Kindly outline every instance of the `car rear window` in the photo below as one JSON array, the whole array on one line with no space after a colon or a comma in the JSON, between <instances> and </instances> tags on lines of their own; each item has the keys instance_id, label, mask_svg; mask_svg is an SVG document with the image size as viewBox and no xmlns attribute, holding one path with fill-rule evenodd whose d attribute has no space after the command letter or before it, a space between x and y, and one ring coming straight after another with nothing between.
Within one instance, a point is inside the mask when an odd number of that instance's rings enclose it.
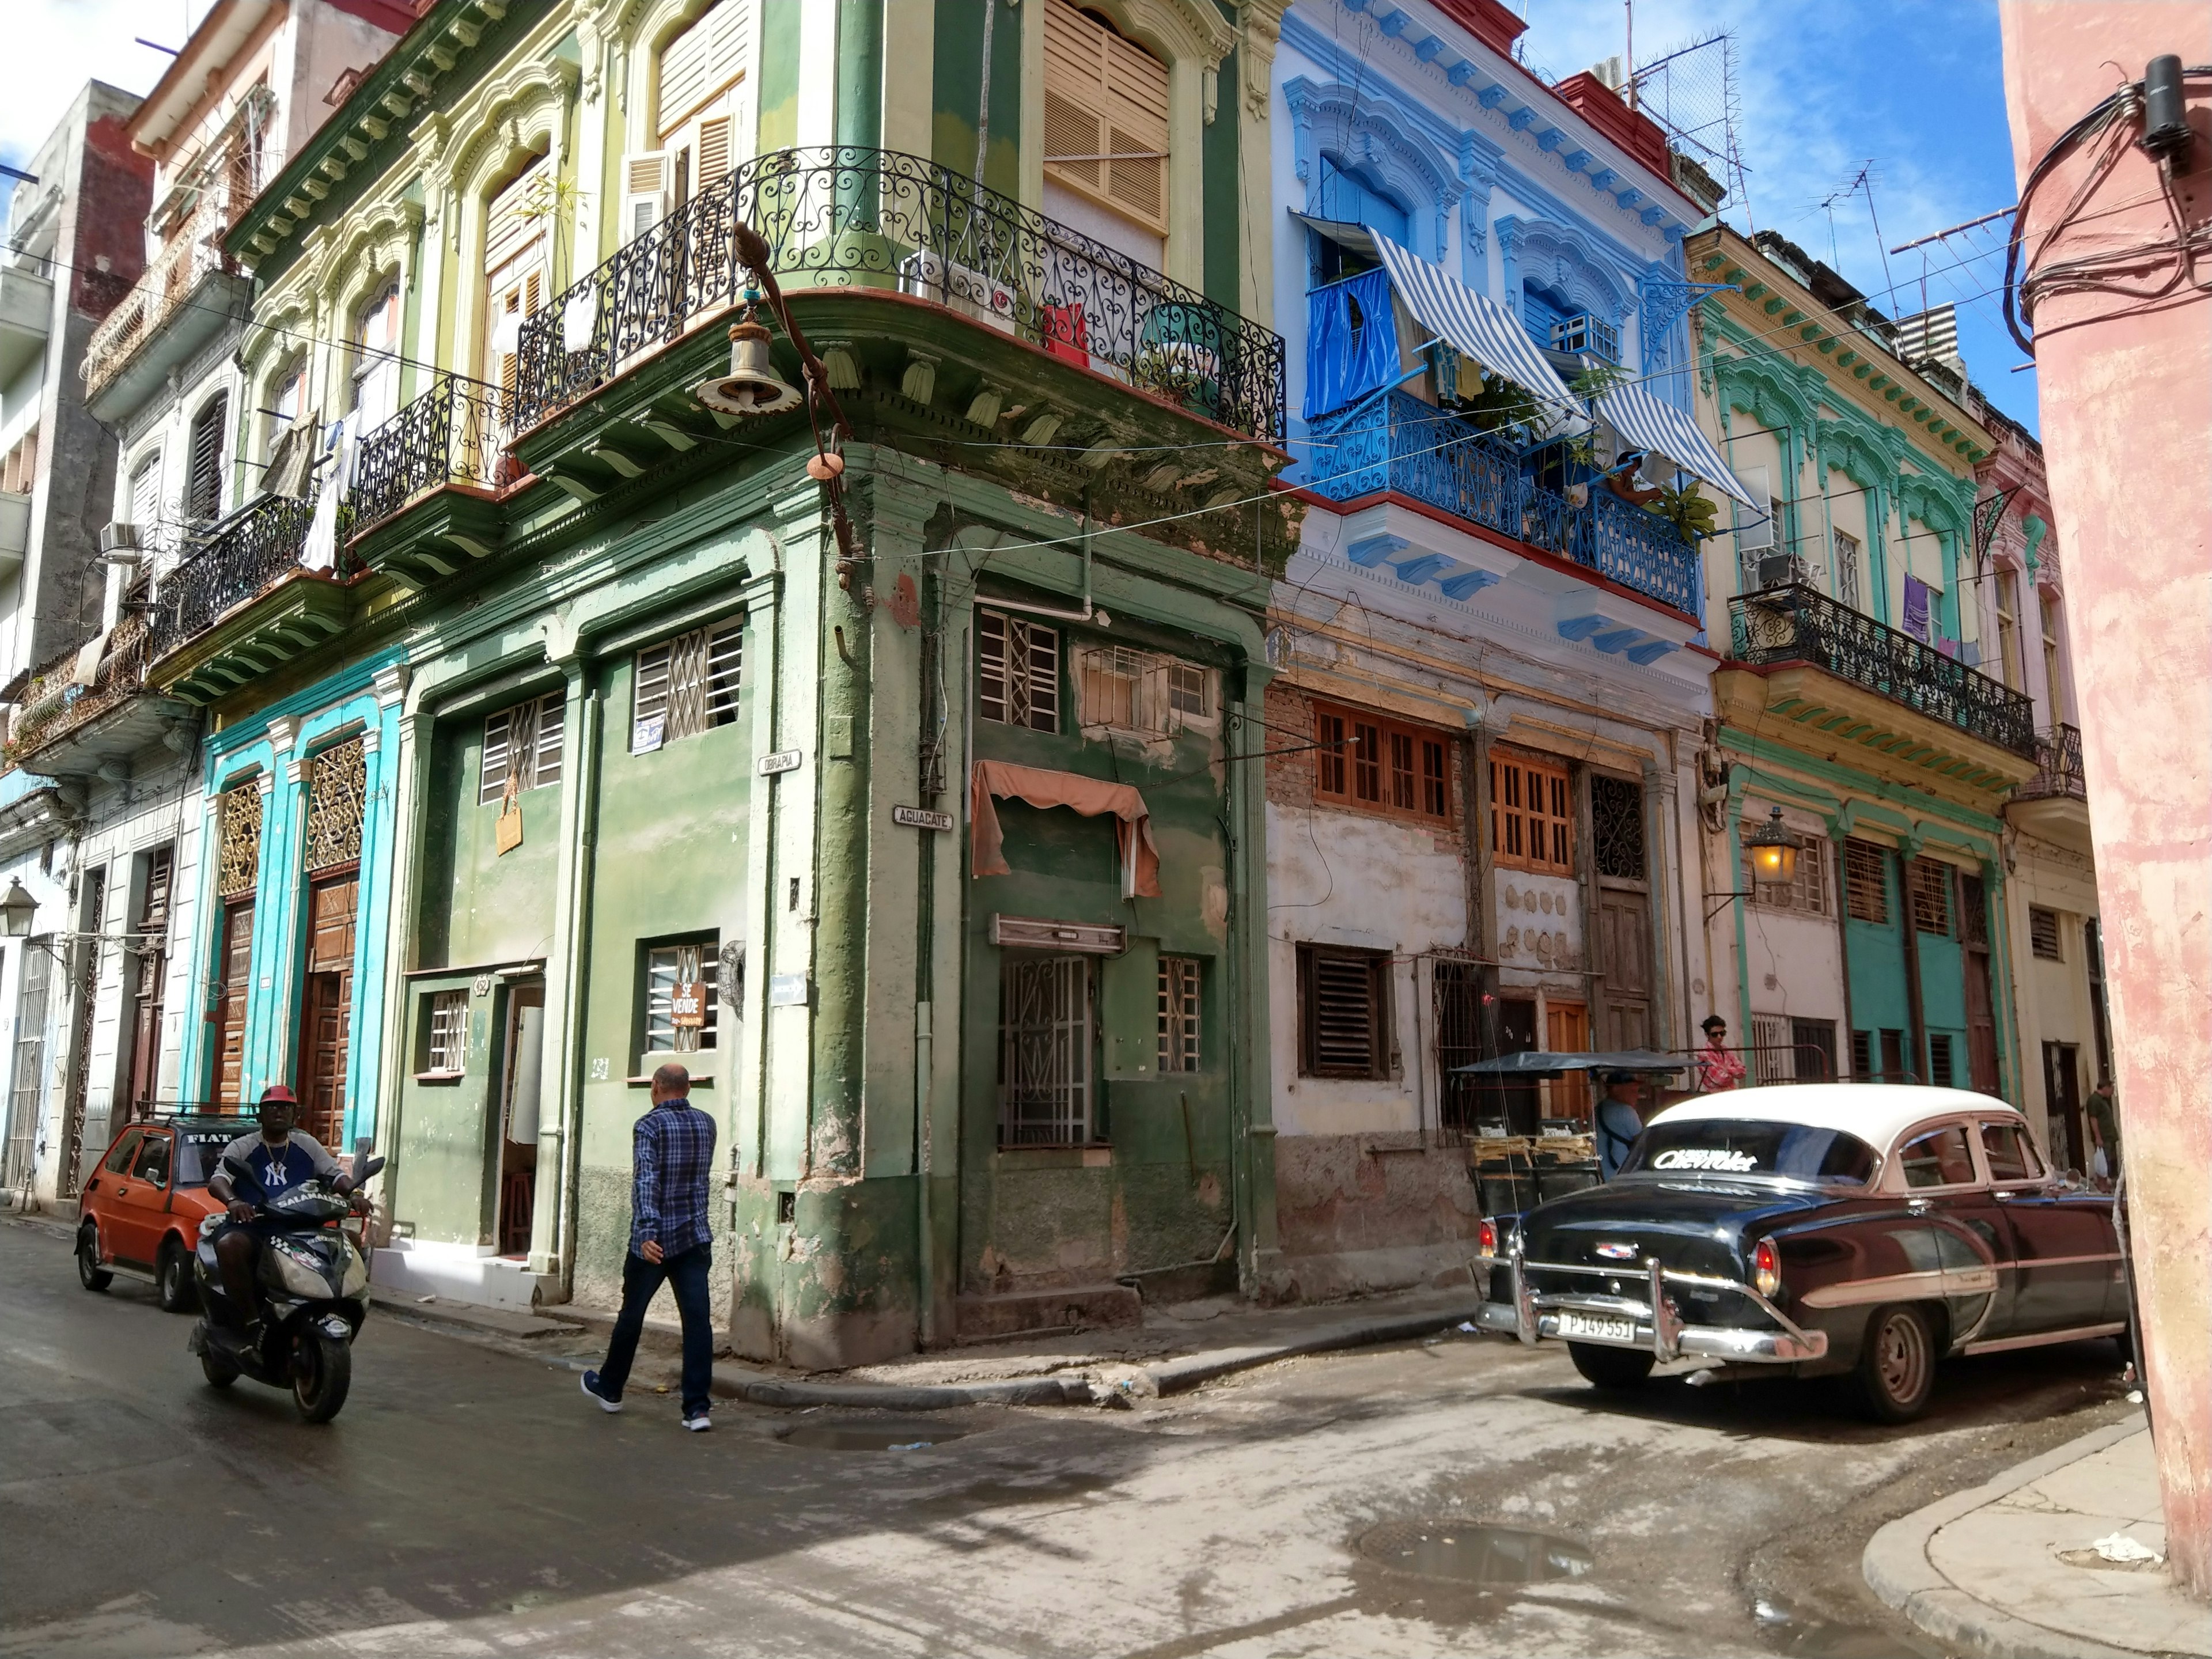
<instances>
[{"instance_id":1,"label":"car rear window","mask_svg":"<svg viewBox=\"0 0 2212 1659\"><path fill-rule=\"evenodd\" d=\"M1864 1141L1841 1131L1770 1121L1711 1119L1655 1122L1642 1133L1620 1172L1677 1176L1779 1176L1831 1183L1865 1185L1871 1178L1878 1159L1875 1150Z\"/></svg>"}]
</instances>

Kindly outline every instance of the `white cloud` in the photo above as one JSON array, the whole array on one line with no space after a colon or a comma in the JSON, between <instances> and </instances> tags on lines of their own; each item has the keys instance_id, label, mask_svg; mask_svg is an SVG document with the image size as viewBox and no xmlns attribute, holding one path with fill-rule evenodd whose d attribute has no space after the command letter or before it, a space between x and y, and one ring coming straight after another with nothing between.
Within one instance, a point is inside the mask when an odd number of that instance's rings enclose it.
<instances>
[{"instance_id":1,"label":"white cloud","mask_svg":"<svg viewBox=\"0 0 2212 1659\"><path fill-rule=\"evenodd\" d=\"M134 43L138 35L173 47L182 46L190 25L204 15L212 0L5 0L5 45L9 61L8 96L0 99L0 160L21 167L50 134L86 82L94 78L142 96L151 88L170 63L165 55Z\"/></svg>"}]
</instances>

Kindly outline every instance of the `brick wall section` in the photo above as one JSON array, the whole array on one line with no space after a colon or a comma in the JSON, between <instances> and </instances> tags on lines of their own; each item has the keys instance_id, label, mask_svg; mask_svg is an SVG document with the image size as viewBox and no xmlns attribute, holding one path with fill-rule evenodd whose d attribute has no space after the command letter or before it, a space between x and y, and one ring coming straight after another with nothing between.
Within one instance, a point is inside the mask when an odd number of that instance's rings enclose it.
<instances>
[{"instance_id":1,"label":"brick wall section","mask_svg":"<svg viewBox=\"0 0 2212 1659\"><path fill-rule=\"evenodd\" d=\"M145 266L144 219L150 208L154 160L134 150L126 134L125 121L112 113L89 121L80 179L76 232L69 258L72 264L71 308L94 323L100 321L126 295Z\"/></svg>"},{"instance_id":2,"label":"brick wall section","mask_svg":"<svg viewBox=\"0 0 2212 1659\"><path fill-rule=\"evenodd\" d=\"M1266 763L1266 798L1270 804L1288 808L1342 812L1386 817L1429 830L1437 851L1464 855L1469 851L1463 821L1468 746L1463 735L1440 726L1430 727L1446 738L1449 763L1449 790L1455 821L1449 829L1389 813L1364 813L1362 809L1316 800L1316 751L1300 746L1314 742L1316 697L1279 679L1270 683L1266 692L1267 747L1271 750L1295 750L1271 755ZM1343 699L1322 699L1340 708L1358 706ZM1406 724L1404 717L1377 709L1377 713Z\"/></svg>"}]
</instances>

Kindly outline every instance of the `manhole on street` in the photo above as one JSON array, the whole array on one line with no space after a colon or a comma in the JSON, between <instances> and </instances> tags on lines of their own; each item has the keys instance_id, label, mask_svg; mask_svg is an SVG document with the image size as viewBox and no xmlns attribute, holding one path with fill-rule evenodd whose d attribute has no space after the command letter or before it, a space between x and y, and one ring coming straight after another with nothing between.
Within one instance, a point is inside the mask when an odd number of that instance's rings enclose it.
<instances>
[{"instance_id":1,"label":"manhole on street","mask_svg":"<svg viewBox=\"0 0 2212 1659\"><path fill-rule=\"evenodd\" d=\"M872 1452L890 1452L921 1449L963 1437L969 1431L939 1424L892 1419L799 1423L776 1436L787 1444L823 1449Z\"/></svg>"},{"instance_id":2,"label":"manhole on street","mask_svg":"<svg viewBox=\"0 0 2212 1659\"><path fill-rule=\"evenodd\" d=\"M1506 1586L1584 1577L1594 1567L1594 1557L1587 1549L1565 1538L1531 1530L1449 1519L1393 1521L1369 1529L1357 1542L1360 1554L1383 1566L1420 1576L1488 1586Z\"/></svg>"}]
</instances>

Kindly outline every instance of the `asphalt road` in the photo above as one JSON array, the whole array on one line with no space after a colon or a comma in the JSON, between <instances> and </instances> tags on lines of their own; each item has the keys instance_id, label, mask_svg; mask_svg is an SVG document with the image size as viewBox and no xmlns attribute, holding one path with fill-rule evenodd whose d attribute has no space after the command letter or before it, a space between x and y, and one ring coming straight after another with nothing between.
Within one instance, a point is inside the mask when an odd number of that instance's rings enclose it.
<instances>
[{"instance_id":1,"label":"asphalt road","mask_svg":"<svg viewBox=\"0 0 2212 1659\"><path fill-rule=\"evenodd\" d=\"M884 1425L860 1414L720 1407L713 1435L683 1434L673 1399L633 1390L629 1412L607 1418L581 1399L569 1364L377 1317L358 1345L353 1397L332 1425L302 1426L286 1397L246 1382L213 1391L183 1346L190 1326L130 1280L98 1297L76 1285L65 1240L43 1227L0 1223L0 1655L53 1659L232 1652L447 1655L1083 1655L1802 1654L1819 1659L1928 1652L1863 1591L1856 1558L1881 1522L2124 1413L2112 1346L2101 1343L1963 1362L1946 1370L1931 1416L1902 1431L1856 1421L1826 1390L1773 1382L1698 1390L1663 1380L1624 1400L1584 1388L1561 1357L1473 1337L1285 1363L1138 1410L967 1411ZM961 1432L939 1444L890 1451L801 1443L875 1431L878 1440Z\"/></svg>"}]
</instances>

